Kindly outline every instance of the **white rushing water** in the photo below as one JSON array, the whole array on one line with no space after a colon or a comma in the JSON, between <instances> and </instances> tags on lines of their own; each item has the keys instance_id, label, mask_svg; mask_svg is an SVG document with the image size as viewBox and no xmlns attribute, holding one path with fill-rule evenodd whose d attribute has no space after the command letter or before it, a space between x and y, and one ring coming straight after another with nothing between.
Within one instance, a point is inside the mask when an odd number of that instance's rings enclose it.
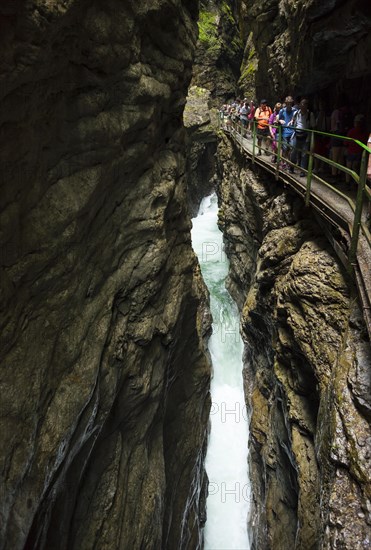
<instances>
[{"instance_id":1,"label":"white rushing water","mask_svg":"<svg viewBox=\"0 0 371 550\"><path fill-rule=\"evenodd\" d=\"M239 314L236 306L225 288L225 281L228 271L228 261L223 251L222 235L217 226L217 198L215 194L202 200L197 218L193 218L192 243L199 260L203 276L210 293L210 302L213 319L213 332L209 344L213 367L213 378L211 384L212 407L211 412L211 430L206 460L206 469L209 479L209 495L207 501L207 522L205 528L205 550L246 550L250 548L247 531L247 521L250 494L247 467L247 451L248 429L247 416L244 399L242 375L242 343L239 333Z\"/></svg>"}]
</instances>

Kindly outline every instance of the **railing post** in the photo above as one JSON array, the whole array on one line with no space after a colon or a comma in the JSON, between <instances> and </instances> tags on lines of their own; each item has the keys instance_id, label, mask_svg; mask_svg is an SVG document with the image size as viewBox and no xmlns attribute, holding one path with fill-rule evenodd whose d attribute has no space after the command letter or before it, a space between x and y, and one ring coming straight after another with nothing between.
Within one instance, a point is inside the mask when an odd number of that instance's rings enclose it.
<instances>
[{"instance_id":1,"label":"railing post","mask_svg":"<svg viewBox=\"0 0 371 550\"><path fill-rule=\"evenodd\" d=\"M282 128L280 124L278 126L278 143L277 147L276 164L276 172L275 176L277 181L279 179L279 175L281 158L282 138Z\"/></svg>"},{"instance_id":2,"label":"railing post","mask_svg":"<svg viewBox=\"0 0 371 550\"><path fill-rule=\"evenodd\" d=\"M356 205L353 224L350 249L348 258L351 265L355 262L357 254L357 248L362 214L364 194L365 187L367 176L367 165L366 152L364 149L362 156L358 188L356 200Z\"/></svg>"},{"instance_id":3,"label":"railing post","mask_svg":"<svg viewBox=\"0 0 371 550\"><path fill-rule=\"evenodd\" d=\"M253 126L253 131L252 135L253 139L252 156L252 163L253 165L255 161L255 157L256 139L256 124L254 119L252 120Z\"/></svg>"},{"instance_id":4,"label":"railing post","mask_svg":"<svg viewBox=\"0 0 371 550\"><path fill-rule=\"evenodd\" d=\"M310 143L310 145L308 153L309 158L308 159L308 165L307 182L305 200L305 206L308 207L310 202L311 185L312 179L313 162L314 140L314 132L311 132Z\"/></svg>"}]
</instances>

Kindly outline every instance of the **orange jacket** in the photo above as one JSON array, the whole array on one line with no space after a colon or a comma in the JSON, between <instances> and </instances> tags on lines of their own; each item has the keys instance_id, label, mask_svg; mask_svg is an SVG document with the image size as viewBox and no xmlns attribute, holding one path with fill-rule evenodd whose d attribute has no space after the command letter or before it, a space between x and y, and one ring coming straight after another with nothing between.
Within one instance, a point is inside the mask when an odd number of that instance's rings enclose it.
<instances>
[{"instance_id":1,"label":"orange jacket","mask_svg":"<svg viewBox=\"0 0 371 550\"><path fill-rule=\"evenodd\" d=\"M257 123L257 128L259 129L263 129L267 127L269 122L269 119L272 113L272 111L270 107L266 106L262 108L258 107L255 112L255 118L258 124Z\"/></svg>"}]
</instances>

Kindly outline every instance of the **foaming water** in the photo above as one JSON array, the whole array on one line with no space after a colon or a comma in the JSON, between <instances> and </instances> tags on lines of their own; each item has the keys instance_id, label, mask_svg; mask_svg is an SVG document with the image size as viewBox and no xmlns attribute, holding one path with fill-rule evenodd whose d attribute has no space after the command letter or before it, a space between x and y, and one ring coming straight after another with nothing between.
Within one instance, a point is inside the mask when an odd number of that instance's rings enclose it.
<instances>
[{"instance_id":1,"label":"foaming water","mask_svg":"<svg viewBox=\"0 0 371 550\"><path fill-rule=\"evenodd\" d=\"M213 317L213 333L208 343L213 365L213 378L211 384L212 407L211 412L211 429L206 461L206 469L209 479L209 495L207 501L207 522L205 528L205 550L249 550L250 546L247 531L247 520L250 496L247 461L248 424L243 392L242 369L242 343L239 333L239 314L236 306L225 288L225 279L228 273L228 261L223 251L222 234L217 226L217 198L214 194L202 200L197 218L193 218L192 243L199 260L203 276L210 293L210 304Z\"/></svg>"}]
</instances>

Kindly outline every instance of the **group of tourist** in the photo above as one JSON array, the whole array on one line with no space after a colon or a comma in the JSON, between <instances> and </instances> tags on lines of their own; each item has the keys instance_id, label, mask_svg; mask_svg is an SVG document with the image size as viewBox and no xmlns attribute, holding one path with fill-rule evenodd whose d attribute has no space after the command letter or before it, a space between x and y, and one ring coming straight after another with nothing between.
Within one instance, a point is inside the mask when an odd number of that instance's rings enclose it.
<instances>
[{"instance_id":1,"label":"group of tourist","mask_svg":"<svg viewBox=\"0 0 371 550\"><path fill-rule=\"evenodd\" d=\"M277 148L279 132L281 130L281 167L294 174L294 164L300 167L300 177L304 177L308 162L308 152L310 144L310 133L306 130L316 130L333 134L334 136L315 134L314 152L321 156L329 158L336 162L358 172L362 153L362 149L354 140L367 144L369 135L366 131L364 114L354 114L344 98L339 99L331 112L326 112L325 103L320 99L316 113L310 110L308 99L304 98L298 98L294 101L293 96L286 96L284 103L277 102L272 109L263 98L258 106L254 101L236 99L222 106L220 113L221 118L228 128L233 122L241 123L243 135L248 136L253 130L253 126L256 125L258 155L262 155L262 147L266 155L272 155L271 159L272 163L277 163ZM339 171L335 166L331 166L331 173L325 178L335 182L339 182ZM314 171L318 173L324 172L326 168L319 158L314 161ZM350 183L350 174L345 174L346 183Z\"/></svg>"}]
</instances>

